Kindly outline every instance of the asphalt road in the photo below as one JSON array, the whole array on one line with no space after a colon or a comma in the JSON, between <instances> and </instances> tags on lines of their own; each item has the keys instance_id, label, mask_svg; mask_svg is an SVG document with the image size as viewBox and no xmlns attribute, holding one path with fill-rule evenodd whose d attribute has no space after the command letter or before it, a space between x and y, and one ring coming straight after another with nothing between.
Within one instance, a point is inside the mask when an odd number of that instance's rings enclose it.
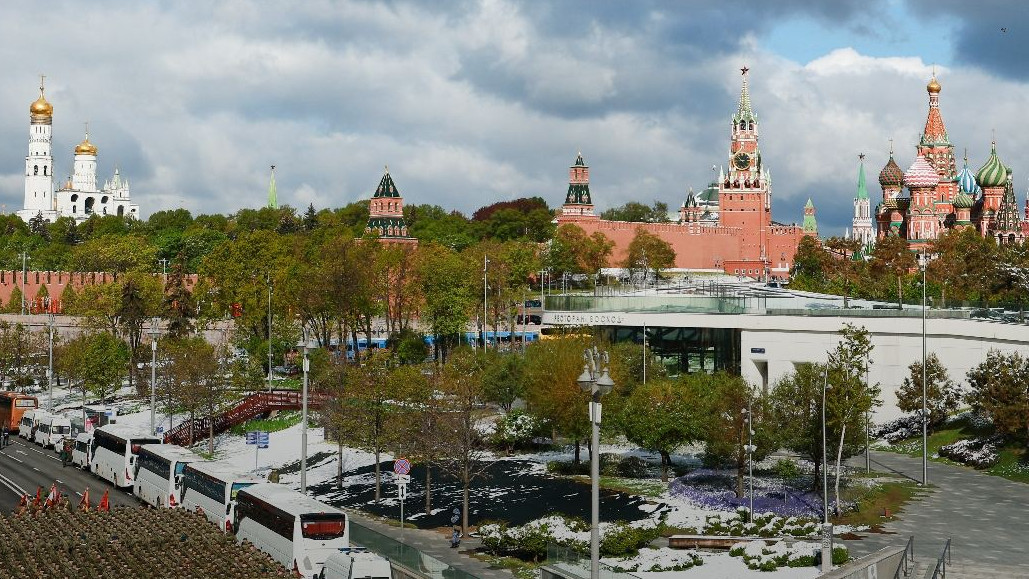
<instances>
[{"instance_id":1,"label":"asphalt road","mask_svg":"<svg viewBox=\"0 0 1029 579\"><path fill-rule=\"evenodd\" d=\"M16 508L20 499L20 493L35 494L38 487L42 486L45 494L56 481L60 492L67 495L72 503L77 504L85 490L89 489L91 504L96 506L105 490L110 490L109 499L111 506L140 506L141 502L128 491L118 489L88 472L72 466L62 467L59 456L53 451L12 435L10 439L10 445L0 450L0 512L8 513Z\"/></svg>"}]
</instances>

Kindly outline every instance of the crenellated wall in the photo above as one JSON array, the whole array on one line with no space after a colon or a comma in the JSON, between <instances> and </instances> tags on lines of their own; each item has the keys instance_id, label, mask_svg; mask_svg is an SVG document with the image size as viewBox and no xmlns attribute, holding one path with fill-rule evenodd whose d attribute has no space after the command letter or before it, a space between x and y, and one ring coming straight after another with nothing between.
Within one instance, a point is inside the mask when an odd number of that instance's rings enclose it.
<instances>
[{"instance_id":1,"label":"crenellated wall","mask_svg":"<svg viewBox=\"0 0 1029 579\"><path fill-rule=\"evenodd\" d=\"M19 270L0 270L0 302L5 305L9 303L12 294L15 288L21 288L28 302L36 297L42 287L46 286L49 297L59 299L65 288L70 284L78 291L85 286L100 285L117 282L119 275L105 272L28 271L23 280L23 272ZM190 274L184 277L187 290L191 291L199 279L196 274ZM151 274L155 277L163 277L162 274Z\"/></svg>"}]
</instances>

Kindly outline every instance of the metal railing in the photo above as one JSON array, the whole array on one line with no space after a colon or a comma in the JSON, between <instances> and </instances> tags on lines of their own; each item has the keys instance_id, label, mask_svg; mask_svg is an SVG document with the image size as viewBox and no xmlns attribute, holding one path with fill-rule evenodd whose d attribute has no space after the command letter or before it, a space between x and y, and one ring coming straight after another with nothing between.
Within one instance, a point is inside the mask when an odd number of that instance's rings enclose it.
<instances>
[{"instance_id":1,"label":"metal railing","mask_svg":"<svg viewBox=\"0 0 1029 579\"><path fill-rule=\"evenodd\" d=\"M401 566L413 574L429 579L479 579L479 577L449 564L408 545L362 525L350 518L350 538L352 542L388 559L392 564Z\"/></svg>"},{"instance_id":2,"label":"metal railing","mask_svg":"<svg viewBox=\"0 0 1029 579\"><path fill-rule=\"evenodd\" d=\"M948 538L940 554L934 571L931 579L945 579L947 566L950 562L951 558L951 539Z\"/></svg>"},{"instance_id":3,"label":"metal railing","mask_svg":"<svg viewBox=\"0 0 1029 579\"><path fill-rule=\"evenodd\" d=\"M893 579L901 579L901 577L908 577L912 571L914 563L914 536L910 536L905 548L901 564L899 565Z\"/></svg>"},{"instance_id":4,"label":"metal railing","mask_svg":"<svg viewBox=\"0 0 1029 579\"><path fill-rule=\"evenodd\" d=\"M584 579L591 579L591 561L589 556L573 549L548 542L546 564L547 566L561 572L560 575L567 578ZM641 579L638 575L629 572L619 571L603 563L599 563L599 573L600 579Z\"/></svg>"}]
</instances>

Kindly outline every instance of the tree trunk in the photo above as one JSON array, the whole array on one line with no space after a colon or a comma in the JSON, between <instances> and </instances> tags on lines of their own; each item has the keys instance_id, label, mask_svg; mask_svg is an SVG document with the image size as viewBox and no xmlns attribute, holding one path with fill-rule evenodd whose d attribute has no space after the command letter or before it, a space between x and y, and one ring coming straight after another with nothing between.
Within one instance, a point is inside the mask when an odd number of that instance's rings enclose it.
<instances>
[{"instance_id":1,"label":"tree trunk","mask_svg":"<svg viewBox=\"0 0 1029 579\"><path fill-rule=\"evenodd\" d=\"M581 463L580 454L580 440L576 438L575 442L574 455L574 463L577 465Z\"/></svg>"},{"instance_id":2,"label":"tree trunk","mask_svg":"<svg viewBox=\"0 0 1029 579\"><path fill-rule=\"evenodd\" d=\"M470 477L469 466L466 461L463 469L463 473L462 477L463 481L462 518L462 536L467 536L468 530L468 517L470 497Z\"/></svg>"},{"instance_id":3,"label":"tree trunk","mask_svg":"<svg viewBox=\"0 0 1029 579\"><path fill-rule=\"evenodd\" d=\"M836 516L839 516L839 506L840 502L839 495L840 473L841 469L842 453L846 429L846 423L844 423L841 430L840 442L838 447L835 477L835 502L834 511Z\"/></svg>"},{"instance_id":4,"label":"tree trunk","mask_svg":"<svg viewBox=\"0 0 1029 579\"><path fill-rule=\"evenodd\" d=\"M897 276L898 294L898 309L903 309L902 296L902 291L901 276L899 275Z\"/></svg>"},{"instance_id":5,"label":"tree trunk","mask_svg":"<svg viewBox=\"0 0 1029 579\"><path fill-rule=\"evenodd\" d=\"M425 514L430 516L431 512L431 469L430 464L426 461L425 489Z\"/></svg>"},{"instance_id":6,"label":"tree trunk","mask_svg":"<svg viewBox=\"0 0 1029 579\"><path fill-rule=\"evenodd\" d=\"M663 483L668 483L668 473L669 467L671 462L669 453L665 451L660 451L661 461L661 479Z\"/></svg>"},{"instance_id":7,"label":"tree trunk","mask_svg":"<svg viewBox=\"0 0 1029 579\"><path fill-rule=\"evenodd\" d=\"M209 441L208 445L209 453L213 455L214 451L214 430L213 426L214 420L214 410L213 405L209 409L208 425Z\"/></svg>"},{"instance_id":8,"label":"tree trunk","mask_svg":"<svg viewBox=\"0 0 1029 579\"><path fill-rule=\"evenodd\" d=\"M820 454L817 458L816 456L813 461L814 465L814 473L813 490L818 491L820 487L822 479L820 475L822 466L821 462L821 458Z\"/></svg>"},{"instance_id":9,"label":"tree trunk","mask_svg":"<svg viewBox=\"0 0 1029 579\"><path fill-rule=\"evenodd\" d=\"M338 488L342 489L343 483L343 446L342 437L337 435L338 449L337 474L337 484Z\"/></svg>"},{"instance_id":10,"label":"tree trunk","mask_svg":"<svg viewBox=\"0 0 1029 579\"><path fill-rule=\"evenodd\" d=\"M195 440L194 438L195 418L195 410L191 409L190 411L189 434L189 442L188 446L192 446Z\"/></svg>"},{"instance_id":11,"label":"tree trunk","mask_svg":"<svg viewBox=\"0 0 1029 579\"><path fill-rule=\"evenodd\" d=\"M374 498L375 502L379 502L381 495L381 478L380 455L380 450L377 446L374 453L375 455L375 466L374 470L375 476L375 489Z\"/></svg>"}]
</instances>

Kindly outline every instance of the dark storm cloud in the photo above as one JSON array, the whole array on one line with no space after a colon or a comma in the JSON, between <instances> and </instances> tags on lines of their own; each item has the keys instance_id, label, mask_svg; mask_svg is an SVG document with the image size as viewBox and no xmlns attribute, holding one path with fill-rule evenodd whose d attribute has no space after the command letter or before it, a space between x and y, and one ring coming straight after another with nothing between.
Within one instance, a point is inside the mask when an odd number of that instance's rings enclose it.
<instances>
[{"instance_id":1,"label":"dark storm cloud","mask_svg":"<svg viewBox=\"0 0 1029 579\"><path fill-rule=\"evenodd\" d=\"M1021 1L987 0L971 3L961 0L909 0L914 12L930 19L945 17L954 22L954 59L958 63L976 66L1000 76L1024 80L1029 78L1029 5Z\"/></svg>"}]
</instances>

